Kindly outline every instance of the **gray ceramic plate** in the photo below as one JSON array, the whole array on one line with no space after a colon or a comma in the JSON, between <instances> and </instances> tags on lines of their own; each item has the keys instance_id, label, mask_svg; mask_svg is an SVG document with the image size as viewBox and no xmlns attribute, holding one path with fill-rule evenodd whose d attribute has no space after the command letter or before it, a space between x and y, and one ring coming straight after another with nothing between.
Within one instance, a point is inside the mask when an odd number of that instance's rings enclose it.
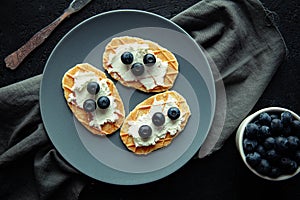
<instances>
[{"instance_id":1,"label":"gray ceramic plate","mask_svg":"<svg viewBox=\"0 0 300 200\"><path fill-rule=\"evenodd\" d=\"M132 10L119 10L101 14L84 21L71 30L57 45L50 56L45 67L40 92L40 100L41 112L45 127L50 139L58 151L70 164L81 172L95 179L112 184L130 185L146 183L160 179L174 172L182 166L193 157L204 141L209 131L213 118L215 106L215 90L213 77L209 65L203 52L197 45L192 38L173 22L154 14L142 11ZM185 97L192 111L192 114L186 127L173 141L168 147L156 151L146 156L138 156L128 151L119 138L119 131L108 137L100 137L91 134L74 118L65 101L61 84L62 77L66 71L78 63L87 62L102 70L101 64L103 51L106 45L113 37L126 35L139 37L157 42L174 53L179 63L180 72L172 89L180 93ZM139 92L131 88L127 88L116 82L115 83L123 100L126 115L140 102L151 95Z\"/></svg>"}]
</instances>

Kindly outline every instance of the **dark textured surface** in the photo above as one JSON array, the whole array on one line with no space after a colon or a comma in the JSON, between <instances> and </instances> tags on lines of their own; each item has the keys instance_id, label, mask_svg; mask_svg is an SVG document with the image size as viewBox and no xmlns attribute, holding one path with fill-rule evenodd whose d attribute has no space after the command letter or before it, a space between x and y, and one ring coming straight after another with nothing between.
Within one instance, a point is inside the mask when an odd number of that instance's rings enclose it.
<instances>
[{"instance_id":1,"label":"dark textured surface","mask_svg":"<svg viewBox=\"0 0 300 200\"><path fill-rule=\"evenodd\" d=\"M271 182L263 180L253 175L242 162L235 147L233 134L221 150L209 157L202 160L192 160L175 173L161 180L148 184L136 186L115 186L91 180L91 184L86 187L81 194L80 199L160 199L164 197L168 199L268 199L300 199L300 176L281 182ZM41 73L49 55L59 40L73 27L80 22L96 14L113 9L126 8L135 8L153 12L169 18L197 2L196 0L175 1L147 0L141 2L120 0L106 1L95 0L79 12L64 21L41 46L34 51L20 66L17 70L12 71L4 67L4 57L21 46L36 32L57 18L67 6L70 1L57 0L53 1L41 0L30 0L26 1L16 0L2 0L0 4L0 78L0 87L16 82ZM299 0L286 1L282 0L264 0L263 2L268 9L275 12L274 19L286 42L289 53L284 63L278 70L261 98L257 103L253 110L254 111L264 107L275 106L280 106L288 108L300 114L300 71L299 67L300 61L300 42L299 27L300 4Z\"/></svg>"}]
</instances>

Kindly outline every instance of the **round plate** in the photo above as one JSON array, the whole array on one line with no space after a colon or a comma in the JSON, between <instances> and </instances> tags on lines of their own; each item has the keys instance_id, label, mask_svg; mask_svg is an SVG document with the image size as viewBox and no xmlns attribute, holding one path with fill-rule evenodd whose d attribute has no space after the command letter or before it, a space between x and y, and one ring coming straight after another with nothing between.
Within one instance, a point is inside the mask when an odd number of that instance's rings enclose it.
<instances>
[{"instance_id":1,"label":"round plate","mask_svg":"<svg viewBox=\"0 0 300 200\"><path fill-rule=\"evenodd\" d=\"M135 10L116 10L97 15L79 24L63 37L51 54L45 67L40 92L40 102L42 119L50 139L60 154L74 167L83 173L95 179L112 184L130 185L146 183L160 179L174 172L182 166L193 157L204 141L210 129L215 109L215 89L213 77L207 60L203 52L191 37L182 29L172 22L160 16L147 12ZM191 110L192 114L185 128L172 142L169 146L155 151L145 156L138 156L127 150L121 141L118 131L109 137L99 137L88 132L75 118L69 108L64 98L61 83L64 73L77 64L86 62L102 70L102 56L105 46L115 36L134 36L153 41L173 52L179 62L179 74L172 89L178 92L186 98ZM148 94L126 87L115 81L116 86L124 103L126 115L139 103L154 94Z\"/></svg>"}]
</instances>

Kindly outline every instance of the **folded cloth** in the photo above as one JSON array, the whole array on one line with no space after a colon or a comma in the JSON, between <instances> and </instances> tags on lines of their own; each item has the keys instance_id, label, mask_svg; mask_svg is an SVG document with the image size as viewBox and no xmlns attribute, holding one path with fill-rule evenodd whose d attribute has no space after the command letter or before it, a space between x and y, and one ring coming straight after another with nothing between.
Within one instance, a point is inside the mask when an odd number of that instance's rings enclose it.
<instances>
[{"instance_id":1,"label":"folded cloth","mask_svg":"<svg viewBox=\"0 0 300 200\"><path fill-rule=\"evenodd\" d=\"M0 111L1 115L0 119L1 123L0 154L0 199L24 200L47 199L77 199L79 193L85 184L87 179L76 171L63 160L54 148L49 139L44 128L40 113L39 100L39 89L42 75L37 76L26 80L0 89Z\"/></svg>"},{"instance_id":2,"label":"folded cloth","mask_svg":"<svg viewBox=\"0 0 300 200\"><path fill-rule=\"evenodd\" d=\"M223 131L211 131L205 144L200 157L207 155L211 152L220 148L223 143L238 125L241 119L250 111L270 80L285 55L285 45L276 27L269 21L265 10L259 1L253 0L236 0L232 1L220 0L207 0L198 3L192 7L171 19L186 30L199 44L203 46L218 68L214 73L217 83L224 82L227 100L226 112L221 109L225 105L217 101L217 111L225 114ZM37 76L5 87L0 88L0 120L2 126L0 130L0 199L20 200L53 199L78 199L79 193L89 179L78 172L66 163L53 146L48 138L41 118L39 106L39 87L42 75ZM223 120L222 113L220 118L215 118L215 123Z\"/></svg>"},{"instance_id":3,"label":"folded cloth","mask_svg":"<svg viewBox=\"0 0 300 200\"><path fill-rule=\"evenodd\" d=\"M286 56L286 47L283 39L272 19L272 13L263 7L260 1L254 0L205 0L198 3L171 19L188 32L205 50L208 56L214 63L217 68L212 69L216 80L216 90L217 94L216 111L212 129L201 148L198 155L201 158L219 149L237 127L243 118L248 115L267 86L276 70ZM223 104L225 100L228 104Z\"/></svg>"}]
</instances>

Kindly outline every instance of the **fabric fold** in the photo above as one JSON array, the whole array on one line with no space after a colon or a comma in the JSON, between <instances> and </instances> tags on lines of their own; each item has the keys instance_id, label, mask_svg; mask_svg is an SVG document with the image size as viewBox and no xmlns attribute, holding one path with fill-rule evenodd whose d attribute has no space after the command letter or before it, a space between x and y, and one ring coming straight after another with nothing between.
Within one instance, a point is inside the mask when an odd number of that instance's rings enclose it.
<instances>
[{"instance_id":1,"label":"fabric fold","mask_svg":"<svg viewBox=\"0 0 300 200\"><path fill-rule=\"evenodd\" d=\"M186 10L172 18L171 20L186 30L205 51L208 57L213 61L213 65L217 68L213 70L216 81L223 81L224 88L220 87L222 84L218 83L217 92L218 98L223 98L223 100L217 99L216 111L224 113L216 113L213 126L223 127L217 129L211 130L207 138L198 155L200 158L208 155L221 147L226 140L234 131L242 120L247 116L258 100L269 83L272 77L286 56L287 50L284 40L277 28L270 18L270 13L258 0L203 0ZM219 96L225 92L225 95ZM226 105L222 102L225 101Z\"/></svg>"},{"instance_id":2,"label":"fabric fold","mask_svg":"<svg viewBox=\"0 0 300 200\"><path fill-rule=\"evenodd\" d=\"M0 111L1 115L0 119L2 126L0 130L1 139L0 154L0 199L19 199L30 200L39 199L43 200L54 199L77 199L80 192L87 182L87 178L83 176L67 163L57 152L51 143L44 128L40 114L39 101L39 88L42 75L37 76L0 89Z\"/></svg>"}]
</instances>

